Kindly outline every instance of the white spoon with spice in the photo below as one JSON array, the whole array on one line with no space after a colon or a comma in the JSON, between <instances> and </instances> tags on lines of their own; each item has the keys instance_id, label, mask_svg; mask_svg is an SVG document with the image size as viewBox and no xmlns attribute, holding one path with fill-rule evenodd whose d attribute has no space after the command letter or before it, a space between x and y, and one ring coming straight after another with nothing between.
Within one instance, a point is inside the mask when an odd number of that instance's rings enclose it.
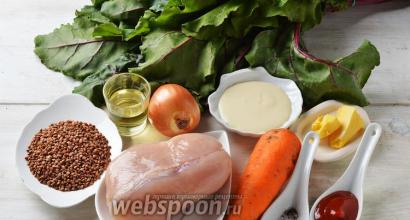
<instances>
[{"instance_id":1,"label":"white spoon with spice","mask_svg":"<svg viewBox=\"0 0 410 220\"><path fill-rule=\"evenodd\" d=\"M335 184L331 187L318 198L312 207L310 214L310 219L313 220L327 219L328 216L349 220L355 220L360 219L363 206L363 185L366 169L370 160L371 156L380 137L382 132L382 129L380 125L376 123L370 123L367 127L365 132L353 159L344 173Z\"/></svg>"},{"instance_id":2,"label":"white spoon with spice","mask_svg":"<svg viewBox=\"0 0 410 220\"><path fill-rule=\"evenodd\" d=\"M303 219L309 219L308 189L311 168L317 146L319 145L320 139L318 135L313 132L308 132L304 138L301 151L294 171L287 185L283 191L267 210L260 220Z\"/></svg>"}]
</instances>

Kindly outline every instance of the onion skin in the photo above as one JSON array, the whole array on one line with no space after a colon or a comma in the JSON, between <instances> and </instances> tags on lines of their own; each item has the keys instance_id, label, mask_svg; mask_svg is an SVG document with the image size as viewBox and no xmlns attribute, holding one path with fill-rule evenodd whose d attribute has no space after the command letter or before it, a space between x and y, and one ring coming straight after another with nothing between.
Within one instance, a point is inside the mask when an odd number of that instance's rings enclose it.
<instances>
[{"instance_id":1,"label":"onion skin","mask_svg":"<svg viewBox=\"0 0 410 220\"><path fill-rule=\"evenodd\" d=\"M154 93L151 98L148 111L148 115L151 123L159 132L166 136L171 137L184 133L190 132L198 126L200 119L200 109L195 99L188 90L181 86L176 84L166 84L159 87Z\"/></svg>"}]
</instances>

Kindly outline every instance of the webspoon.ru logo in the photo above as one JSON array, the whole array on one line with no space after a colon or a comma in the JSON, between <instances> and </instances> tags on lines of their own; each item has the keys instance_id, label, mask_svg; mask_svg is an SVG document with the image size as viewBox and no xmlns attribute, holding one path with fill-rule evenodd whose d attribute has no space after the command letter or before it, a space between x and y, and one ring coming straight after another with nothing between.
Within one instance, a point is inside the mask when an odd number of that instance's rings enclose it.
<instances>
[{"instance_id":1,"label":"webspoon.ru logo","mask_svg":"<svg viewBox=\"0 0 410 220\"><path fill-rule=\"evenodd\" d=\"M115 216L164 216L167 220L179 215L188 216L195 215L202 216L206 215L211 216L219 216L225 213L227 215L239 215L241 210L241 206L228 204L231 199L240 199L240 196L230 195L148 195L142 200L113 200L109 205L110 213Z\"/></svg>"}]
</instances>

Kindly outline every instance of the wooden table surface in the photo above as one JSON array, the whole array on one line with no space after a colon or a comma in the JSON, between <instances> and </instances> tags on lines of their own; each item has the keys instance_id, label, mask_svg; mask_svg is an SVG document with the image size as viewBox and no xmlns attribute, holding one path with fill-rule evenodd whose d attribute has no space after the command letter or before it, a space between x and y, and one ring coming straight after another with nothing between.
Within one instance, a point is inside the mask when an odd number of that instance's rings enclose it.
<instances>
[{"instance_id":1,"label":"wooden table surface","mask_svg":"<svg viewBox=\"0 0 410 220\"><path fill-rule=\"evenodd\" d=\"M410 219L410 85L410 1L403 0L351 9L348 11L329 14L325 17L323 23L306 34L305 40L308 47L314 54L327 58L336 58L352 51L365 39L371 40L381 52L381 64L374 72L364 90L372 105L365 108L372 120L383 125L383 135L373 155L366 175L364 193L364 210L362 219L374 220L395 219ZM52 72L44 67L33 53L33 39L36 34L48 33L61 24L72 21L74 10L90 2L86 0L61 0L57 1L47 0L2 0L0 10L0 211L0 219L10 220L15 219L97 219L94 209L93 197L74 207L65 209L53 208L43 202L34 194L24 187L20 180L14 163L16 142L25 124L38 112L46 107L50 102L64 94L68 94L77 83L59 73ZM314 163L310 184L310 199L311 203L342 174L351 157L339 162L322 164ZM255 141L230 133L230 139L234 149L234 178L238 176ZM220 128L209 116L201 124L201 130Z\"/></svg>"}]
</instances>

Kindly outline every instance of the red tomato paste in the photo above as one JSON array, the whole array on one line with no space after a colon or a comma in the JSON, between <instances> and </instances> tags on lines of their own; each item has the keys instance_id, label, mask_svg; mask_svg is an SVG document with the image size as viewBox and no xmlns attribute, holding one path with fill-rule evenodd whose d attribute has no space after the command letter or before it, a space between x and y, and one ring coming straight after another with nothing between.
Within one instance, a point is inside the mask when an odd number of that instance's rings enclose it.
<instances>
[{"instance_id":1,"label":"red tomato paste","mask_svg":"<svg viewBox=\"0 0 410 220\"><path fill-rule=\"evenodd\" d=\"M346 191L337 191L325 197L320 201L316 207L315 212L315 220L356 220L358 214L358 210L359 206L358 201L354 194L350 192Z\"/></svg>"}]
</instances>

